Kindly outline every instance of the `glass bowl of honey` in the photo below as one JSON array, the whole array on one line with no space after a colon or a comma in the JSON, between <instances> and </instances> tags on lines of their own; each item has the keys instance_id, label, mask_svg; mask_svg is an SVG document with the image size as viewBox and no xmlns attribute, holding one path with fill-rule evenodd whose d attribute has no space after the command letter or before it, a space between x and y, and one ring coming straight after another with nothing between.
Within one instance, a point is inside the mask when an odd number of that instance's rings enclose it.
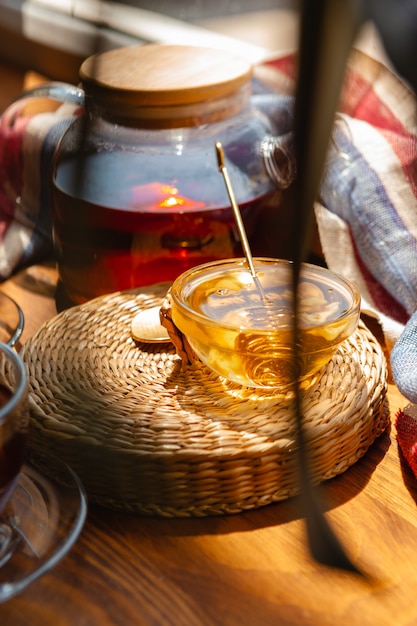
<instances>
[{"instance_id":1,"label":"glass bowl of honey","mask_svg":"<svg viewBox=\"0 0 417 626\"><path fill-rule=\"evenodd\" d=\"M178 276L171 287L171 314L173 323L186 338L200 360L212 370L224 378L244 386L273 389L285 393L292 389L296 375L302 388L309 388L317 378L319 372L332 358L341 344L356 330L360 313L360 296L356 287L347 280L326 268L306 263L302 264L299 285L298 325L299 363L295 364L293 344L294 337L293 266L291 261L268 258L254 258L254 267L262 290L261 295L244 258L212 262L195 267Z\"/></svg>"}]
</instances>

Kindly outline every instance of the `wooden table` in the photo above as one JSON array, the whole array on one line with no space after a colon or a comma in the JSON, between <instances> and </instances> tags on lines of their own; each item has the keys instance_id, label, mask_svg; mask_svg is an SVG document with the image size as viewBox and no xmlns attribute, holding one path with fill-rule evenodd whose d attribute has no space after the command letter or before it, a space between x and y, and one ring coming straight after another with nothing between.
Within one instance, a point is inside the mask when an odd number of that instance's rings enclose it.
<instances>
[{"instance_id":1,"label":"wooden table","mask_svg":"<svg viewBox=\"0 0 417 626\"><path fill-rule=\"evenodd\" d=\"M58 565L17 597L0 606L0 624L9 626L138 626L142 625L209 626L283 626L291 624L383 626L411 626L417 623L417 606L415 602L417 575L414 558L417 547L417 481L400 458L394 427L379 438L361 461L342 475L326 483L322 488L328 517L354 561L367 575L363 577L318 566L310 557L305 545L305 529L298 502L294 499L237 515L196 519L156 519L118 513L90 506L87 522L77 543ZM4 283L1 288L15 298L23 308L26 320L23 342L43 323L56 313L54 295L56 277L54 267L35 267ZM18 95L20 88L15 73L0 72L3 87L10 86L3 94ZM407 402L391 384L388 397L392 417Z\"/></svg>"},{"instance_id":2,"label":"wooden table","mask_svg":"<svg viewBox=\"0 0 417 626\"><path fill-rule=\"evenodd\" d=\"M364 577L328 569L313 562L306 549L304 523L300 515L299 503L294 499L237 515L197 519L157 519L117 513L90 505L87 522L77 543L58 565L19 596L0 606L0 624L17 626L112 626L163 625L230 625L341 624L410 626L417 622L417 607L414 601L417 578L414 556L417 545L417 481L400 458L394 428L378 439L362 460L342 475L326 483L322 488L328 517L355 562L368 576ZM34 267L3 284L1 288L20 303L26 318L24 341L45 321L56 313L54 296L55 272L54 267ZM390 385L389 398L392 417L406 402L394 387Z\"/></svg>"}]
</instances>

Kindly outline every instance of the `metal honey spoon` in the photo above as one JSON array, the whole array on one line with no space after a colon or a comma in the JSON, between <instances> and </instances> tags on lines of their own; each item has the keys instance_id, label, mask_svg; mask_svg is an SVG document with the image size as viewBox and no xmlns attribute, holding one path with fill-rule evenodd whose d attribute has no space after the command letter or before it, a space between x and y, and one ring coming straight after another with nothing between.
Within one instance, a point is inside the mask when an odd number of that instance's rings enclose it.
<instances>
[{"instance_id":1,"label":"metal honey spoon","mask_svg":"<svg viewBox=\"0 0 417 626\"><path fill-rule=\"evenodd\" d=\"M235 196L225 162L223 148L221 142L217 141L215 145L216 152L219 170L223 176L226 188L231 204L240 240L249 269L254 283L262 302L268 305L268 301L263 290L261 283L255 269L252 255L246 232L238 205L236 201Z\"/></svg>"}]
</instances>

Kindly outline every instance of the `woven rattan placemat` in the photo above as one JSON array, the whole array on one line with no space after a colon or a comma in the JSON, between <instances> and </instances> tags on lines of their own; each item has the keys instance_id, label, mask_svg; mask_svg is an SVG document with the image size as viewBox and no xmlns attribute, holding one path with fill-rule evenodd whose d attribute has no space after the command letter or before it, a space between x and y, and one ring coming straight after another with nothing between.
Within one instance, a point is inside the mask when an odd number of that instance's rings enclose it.
<instances>
[{"instance_id":1,"label":"woven rattan placemat","mask_svg":"<svg viewBox=\"0 0 417 626\"><path fill-rule=\"evenodd\" d=\"M195 516L235 513L287 498L298 492L294 448L294 422L287 400L274 398L270 393L241 387L221 380L198 361L185 370L171 343L162 347L134 343L131 333L131 320L140 309L162 303L167 285L159 285L146 289L109 295L62 312L44 325L24 346L22 355L28 367L31 416L29 455L35 463L40 453L50 450L69 464L83 481L90 500L108 507L161 516ZM315 482L323 481L343 472L363 455L375 438L385 430L389 419L386 403L387 377L386 364L380 346L362 322L357 332L343 345L305 397L305 420L308 439L311 444L312 475Z\"/></svg>"}]
</instances>

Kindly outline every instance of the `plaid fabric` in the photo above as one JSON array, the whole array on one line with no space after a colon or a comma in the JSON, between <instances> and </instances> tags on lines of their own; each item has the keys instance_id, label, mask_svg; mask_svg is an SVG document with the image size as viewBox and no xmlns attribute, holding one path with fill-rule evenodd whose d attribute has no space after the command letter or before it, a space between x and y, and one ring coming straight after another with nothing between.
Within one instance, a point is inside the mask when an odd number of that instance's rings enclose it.
<instances>
[{"instance_id":1,"label":"plaid fabric","mask_svg":"<svg viewBox=\"0 0 417 626\"><path fill-rule=\"evenodd\" d=\"M376 61L355 50L347 67L343 90L322 181L316 213L321 243L327 266L356 283L360 290L362 299L362 309L371 313L380 321L391 356L392 375L401 392L413 403L417 403L417 102L414 93L388 69ZM287 57L270 62L265 76L272 88L280 86L291 91L295 58Z\"/></svg>"}]
</instances>

